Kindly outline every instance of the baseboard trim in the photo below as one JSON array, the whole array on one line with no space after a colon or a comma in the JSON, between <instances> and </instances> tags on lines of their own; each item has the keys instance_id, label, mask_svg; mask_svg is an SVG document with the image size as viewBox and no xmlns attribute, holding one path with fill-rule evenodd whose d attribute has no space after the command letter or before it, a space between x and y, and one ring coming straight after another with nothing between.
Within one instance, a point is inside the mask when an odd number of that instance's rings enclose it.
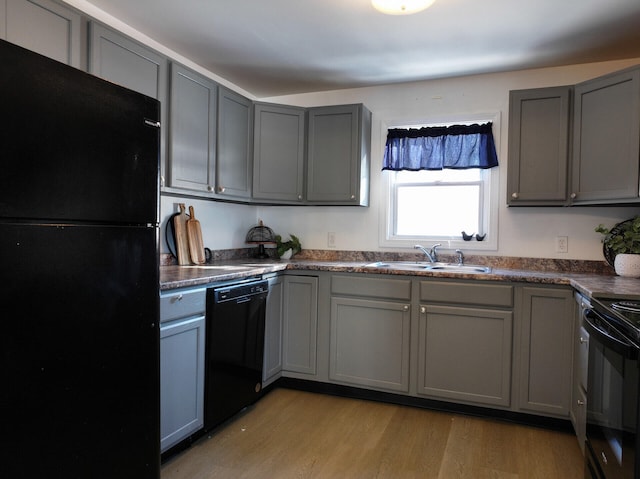
<instances>
[{"instance_id":1,"label":"baseboard trim","mask_svg":"<svg viewBox=\"0 0 640 479\"><path fill-rule=\"evenodd\" d=\"M574 433L573 427L569 419L563 419L518 412L502 410L484 407L410 396L329 383L325 383L303 379L283 377L271 384L269 390L278 387L351 398L383 402L392 404L410 406L439 411L494 419L531 426Z\"/></svg>"}]
</instances>

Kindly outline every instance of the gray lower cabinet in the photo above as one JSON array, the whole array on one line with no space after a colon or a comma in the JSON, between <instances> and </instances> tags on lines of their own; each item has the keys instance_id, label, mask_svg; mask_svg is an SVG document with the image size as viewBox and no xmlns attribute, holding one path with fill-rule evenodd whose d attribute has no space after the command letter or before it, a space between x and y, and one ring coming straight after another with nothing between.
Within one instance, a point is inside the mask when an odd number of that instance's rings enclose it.
<instances>
[{"instance_id":1,"label":"gray lower cabinet","mask_svg":"<svg viewBox=\"0 0 640 479\"><path fill-rule=\"evenodd\" d=\"M639 178L640 134L640 67L635 67L581 83L575 86L573 149L572 195L574 204L583 204L639 202L638 182Z\"/></svg>"},{"instance_id":2,"label":"gray lower cabinet","mask_svg":"<svg viewBox=\"0 0 640 479\"><path fill-rule=\"evenodd\" d=\"M521 327L519 339L519 366L520 370L518 404L520 410L568 418L571 398L573 341L574 323L574 304L573 293L570 288L557 288L528 286L521 288L520 300Z\"/></svg>"},{"instance_id":3,"label":"gray lower cabinet","mask_svg":"<svg viewBox=\"0 0 640 479\"><path fill-rule=\"evenodd\" d=\"M166 141L168 121L168 95L167 91L168 75L168 59L162 55L139 43L127 37L96 22L90 22L89 49L89 72L100 77L161 101L161 121L162 129L160 150L161 154L161 174L164 187L166 150Z\"/></svg>"},{"instance_id":4,"label":"gray lower cabinet","mask_svg":"<svg viewBox=\"0 0 640 479\"><path fill-rule=\"evenodd\" d=\"M418 393L440 399L458 400L487 405L510 406L513 313L509 311L471 307L445 306L425 304L420 307L418 366Z\"/></svg>"},{"instance_id":5,"label":"gray lower cabinet","mask_svg":"<svg viewBox=\"0 0 640 479\"><path fill-rule=\"evenodd\" d=\"M82 19L81 15L59 3L49 0L0 0L0 38L58 61L79 68L84 68L82 57L84 50L82 46Z\"/></svg>"},{"instance_id":6,"label":"gray lower cabinet","mask_svg":"<svg viewBox=\"0 0 640 479\"><path fill-rule=\"evenodd\" d=\"M215 193L221 197L242 198L247 200L251 197L252 169L253 111L251 100L224 87L218 86L218 95L217 137L216 182Z\"/></svg>"},{"instance_id":7,"label":"gray lower cabinet","mask_svg":"<svg viewBox=\"0 0 640 479\"><path fill-rule=\"evenodd\" d=\"M254 103L254 136L253 189L252 197L257 200L271 200L279 202L301 203L304 199L305 131L306 133L305 109L296 107L263 103Z\"/></svg>"},{"instance_id":8,"label":"gray lower cabinet","mask_svg":"<svg viewBox=\"0 0 640 479\"><path fill-rule=\"evenodd\" d=\"M310 108L308 112L307 175L307 200L312 204L367 206L369 201L369 179L371 132L371 113L361 104Z\"/></svg>"},{"instance_id":9,"label":"gray lower cabinet","mask_svg":"<svg viewBox=\"0 0 640 479\"><path fill-rule=\"evenodd\" d=\"M198 430L203 426L204 410L205 328L206 289L201 288L176 290L161 294L160 303L161 324L160 329L160 410L161 451L165 451Z\"/></svg>"},{"instance_id":10,"label":"gray lower cabinet","mask_svg":"<svg viewBox=\"0 0 640 479\"><path fill-rule=\"evenodd\" d=\"M355 275L333 275L331 279L330 292L329 345L329 370L328 377L331 382L408 394L410 385L411 299L411 280L398 278L370 277Z\"/></svg>"},{"instance_id":11,"label":"gray lower cabinet","mask_svg":"<svg viewBox=\"0 0 640 479\"><path fill-rule=\"evenodd\" d=\"M283 370L286 375L292 375L286 373L298 373L303 376L315 376L317 371L317 338L318 316L318 278L314 276L285 275L283 279Z\"/></svg>"},{"instance_id":12,"label":"gray lower cabinet","mask_svg":"<svg viewBox=\"0 0 640 479\"><path fill-rule=\"evenodd\" d=\"M405 393L409 392L409 380L411 309L409 301L402 302L363 298L341 297L333 295L331 301L329 371L329 378L332 381ZM332 289L334 294L339 288L334 285Z\"/></svg>"},{"instance_id":13,"label":"gray lower cabinet","mask_svg":"<svg viewBox=\"0 0 640 479\"><path fill-rule=\"evenodd\" d=\"M565 205L568 201L568 181L569 167L571 103L573 87L569 86L510 91L509 98L509 132L507 204L511 206L534 205Z\"/></svg>"},{"instance_id":14,"label":"gray lower cabinet","mask_svg":"<svg viewBox=\"0 0 640 479\"><path fill-rule=\"evenodd\" d=\"M582 324L582 312L588 305L585 299L579 294L575 293L577 304L575 311L573 330L573 372L571 405L569 413L581 449L584 455L585 449L587 414L586 397L588 373L589 334Z\"/></svg>"},{"instance_id":15,"label":"gray lower cabinet","mask_svg":"<svg viewBox=\"0 0 640 479\"><path fill-rule=\"evenodd\" d=\"M169 150L169 165L165 185L171 188L179 188L208 193L213 193L215 185L216 133L217 107L217 84L211 80L176 63L171 63Z\"/></svg>"},{"instance_id":16,"label":"gray lower cabinet","mask_svg":"<svg viewBox=\"0 0 640 479\"><path fill-rule=\"evenodd\" d=\"M263 369L263 387L269 385L281 376L283 364L282 355L283 310L283 301L284 281L282 276L276 276L269 279L269 290L266 302L265 335L265 339Z\"/></svg>"},{"instance_id":17,"label":"gray lower cabinet","mask_svg":"<svg viewBox=\"0 0 640 479\"><path fill-rule=\"evenodd\" d=\"M434 280L420 282L420 301L418 337L417 393L434 398L505 407L511 406L512 349L513 345L513 289L511 285L471 281L467 282Z\"/></svg>"}]
</instances>

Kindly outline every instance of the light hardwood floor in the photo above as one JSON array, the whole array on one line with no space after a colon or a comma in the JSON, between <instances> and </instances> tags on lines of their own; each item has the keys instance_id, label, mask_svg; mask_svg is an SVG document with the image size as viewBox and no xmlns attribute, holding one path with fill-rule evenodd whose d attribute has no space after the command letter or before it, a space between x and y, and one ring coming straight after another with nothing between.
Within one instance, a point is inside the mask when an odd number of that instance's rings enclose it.
<instances>
[{"instance_id":1,"label":"light hardwood floor","mask_svg":"<svg viewBox=\"0 0 640 479\"><path fill-rule=\"evenodd\" d=\"M339 478L504 479L583 479L583 458L574 435L499 421L374 402L285 389L275 389L245 412L163 465L160 479L266 478L273 479Z\"/></svg>"}]
</instances>

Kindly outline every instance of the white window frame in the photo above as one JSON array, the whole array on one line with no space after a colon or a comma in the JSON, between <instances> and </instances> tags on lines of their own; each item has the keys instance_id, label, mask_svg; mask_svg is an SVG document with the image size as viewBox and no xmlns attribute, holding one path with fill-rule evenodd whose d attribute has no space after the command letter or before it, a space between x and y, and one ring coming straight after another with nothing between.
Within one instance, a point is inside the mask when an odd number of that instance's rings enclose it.
<instances>
[{"instance_id":1,"label":"white window frame","mask_svg":"<svg viewBox=\"0 0 640 479\"><path fill-rule=\"evenodd\" d=\"M420 236L394 236L394 227L395 217L393 184L392 179L394 172L386 170L381 172L381 203L379 223L379 246L383 248L413 248L417 243L427 247L437 243L442 243L441 249L460 249L464 251L498 251L498 218L500 181L499 174L500 166L482 171L486 177L483 181L484 195L488 201L484 202L481 214L486 236L483 241L478 241L474 238L470 241L464 241L461 235L449 238ZM473 122L482 123L491 122L496 150L500 150L500 111L491 113L457 114L454 115L408 119L401 118L381 120L381 151L383 151L388 129L397 128L418 127L424 125L447 125L464 122ZM505 161L498 155L501 165ZM380 170L382 163L382 155L380 155ZM479 232L466 232L470 234Z\"/></svg>"}]
</instances>

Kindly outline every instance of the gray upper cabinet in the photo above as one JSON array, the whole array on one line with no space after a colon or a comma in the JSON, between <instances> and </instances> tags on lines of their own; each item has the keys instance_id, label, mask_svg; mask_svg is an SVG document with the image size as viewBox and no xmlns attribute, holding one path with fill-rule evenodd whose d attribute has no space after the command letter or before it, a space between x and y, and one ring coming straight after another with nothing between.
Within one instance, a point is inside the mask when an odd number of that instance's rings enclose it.
<instances>
[{"instance_id":1,"label":"gray upper cabinet","mask_svg":"<svg viewBox=\"0 0 640 479\"><path fill-rule=\"evenodd\" d=\"M248 99L226 88L219 86L218 91L218 106L217 129L218 127L216 178L215 193L221 197L231 197L249 199L251 196L252 166L253 113L252 102Z\"/></svg>"},{"instance_id":2,"label":"gray upper cabinet","mask_svg":"<svg viewBox=\"0 0 640 479\"><path fill-rule=\"evenodd\" d=\"M161 121L163 133L161 135L161 152L162 178L166 177L164 168L166 156L166 127L168 123L167 102L168 62L167 58L143 45L138 43L119 33L109 29L95 22L90 22L89 72L100 77L161 101Z\"/></svg>"},{"instance_id":3,"label":"gray upper cabinet","mask_svg":"<svg viewBox=\"0 0 640 479\"><path fill-rule=\"evenodd\" d=\"M311 108L308 112L307 177L307 199L309 203L316 204L368 206L369 197L369 176L371 125L371 113L361 104Z\"/></svg>"},{"instance_id":4,"label":"gray upper cabinet","mask_svg":"<svg viewBox=\"0 0 640 479\"><path fill-rule=\"evenodd\" d=\"M84 67L81 60L82 56L82 18L78 13L58 3L48 0L0 0L0 38L61 62L79 68Z\"/></svg>"},{"instance_id":5,"label":"gray upper cabinet","mask_svg":"<svg viewBox=\"0 0 640 479\"><path fill-rule=\"evenodd\" d=\"M573 202L583 204L639 202L640 117L640 66L601 77L576 85L575 90L572 191Z\"/></svg>"},{"instance_id":6,"label":"gray upper cabinet","mask_svg":"<svg viewBox=\"0 0 640 479\"><path fill-rule=\"evenodd\" d=\"M169 155L169 169L165 185L172 188L184 188L189 190L209 193L213 192L215 172L216 141L217 91L217 83L180 65L173 63L171 67Z\"/></svg>"},{"instance_id":7,"label":"gray upper cabinet","mask_svg":"<svg viewBox=\"0 0 640 479\"><path fill-rule=\"evenodd\" d=\"M568 200L567 186L568 182L572 86L562 86L558 87L511 91L509 101L509 135L507 203L511 206L538 205L565 205Z\"/></svg>"},{"instance_id":8,"label":"gray upper cabinet","mask_svg":"<svg viewBox=\"0 0 640 479\"><path fill-rule=\"evenodd\" d=\"M253 198L257 200L273 200L279 202L291 202L298 203L304 200L305 129L305 109L296 107L263 103L254 103L254 154L253 177Z\"/></svg>"}]
</instances>

